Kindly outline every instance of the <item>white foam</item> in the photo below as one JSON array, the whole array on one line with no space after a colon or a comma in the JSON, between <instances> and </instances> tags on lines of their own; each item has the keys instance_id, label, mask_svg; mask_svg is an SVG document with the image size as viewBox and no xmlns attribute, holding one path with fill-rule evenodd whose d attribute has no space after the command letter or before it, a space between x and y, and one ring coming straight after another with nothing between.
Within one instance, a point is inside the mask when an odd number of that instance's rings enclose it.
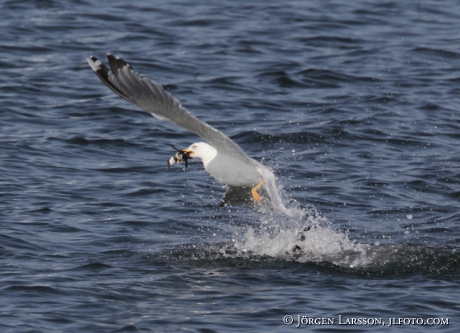
<instances>
[{"instance_id":1,"label":"white foam","mask_svg":"<svg viewBox=\"0 0 460 333\"><path fill-rule=\"evenodd\" d=\"M289 216L271 211L267 211L260 215L260 220L252 226L240 227L234 232L234 244L239 256L266 256L304 262L327 262L346 267L355 267L367 265L371 259L368 255L369 245L357 243L349 238L347 232L334 229L331 222L326 218L317 212L312 206L307 208L295 207L289 208L290 212ZM300 239L302 234L306 236L304 240ZM310 227L308 231L303 230Z\"/></svg>"}]
</instances>

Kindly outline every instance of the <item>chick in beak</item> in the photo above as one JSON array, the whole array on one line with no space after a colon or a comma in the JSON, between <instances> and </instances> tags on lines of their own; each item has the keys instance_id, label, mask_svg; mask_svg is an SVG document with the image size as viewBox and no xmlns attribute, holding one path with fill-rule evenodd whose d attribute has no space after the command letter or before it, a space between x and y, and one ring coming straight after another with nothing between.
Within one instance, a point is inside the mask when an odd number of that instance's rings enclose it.
<instances>
[{"instance_id":1,"label":"chick in beak","mask_svg":"<svg viewBox=\"0 0 460 333\"><path fill-rule=\"evenodd\" d=\"M181 163L183 160L185 164L185 168L188 168L188 159L194 159L189 155L193 152L191 151L186 149L182 150L179 150L172 145L171 146L176 150L176 154L168 160L167 165L168 165L168 169L173 165L176 163Z\"/></svg>"}]
</instances>

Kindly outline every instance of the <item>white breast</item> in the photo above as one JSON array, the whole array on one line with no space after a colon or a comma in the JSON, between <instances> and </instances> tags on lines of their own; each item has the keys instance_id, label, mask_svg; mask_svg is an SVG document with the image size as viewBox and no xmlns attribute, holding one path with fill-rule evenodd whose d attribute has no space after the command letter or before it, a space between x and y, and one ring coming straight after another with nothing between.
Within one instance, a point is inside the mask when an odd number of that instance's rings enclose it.
<instances>
[{"instance_id":1,"label":"white breast","mask_svg":"<svg viewBox=\"0 0 460 333\"><path fill-rule=\"evenodd\" d=\"M222 154L217 154L216 157L204 165L206 170L221 184L236 186L254 186L259 183L263 179L254 165L245 163Z\"/></svg>"}]
</instances>

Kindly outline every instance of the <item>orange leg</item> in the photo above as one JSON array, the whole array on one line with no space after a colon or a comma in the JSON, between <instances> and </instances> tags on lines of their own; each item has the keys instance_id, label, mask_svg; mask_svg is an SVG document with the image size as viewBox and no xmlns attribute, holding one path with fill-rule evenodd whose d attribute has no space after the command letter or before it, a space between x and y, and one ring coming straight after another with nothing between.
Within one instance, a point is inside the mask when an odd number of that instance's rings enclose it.
<instances>
[{"instance_id":1,"label":"orange leg","mask_svg":"<svg viewBox=\"0 0 460 333\"><path fill-rule=\"evenodd\" d=\"M255 201L259 202L261 201L261 197L260 196L257 192L261 186L265 184L265 182L263 179L261 182L254 187L251 191L251 193Z\"/></svg>"}]
</instances>

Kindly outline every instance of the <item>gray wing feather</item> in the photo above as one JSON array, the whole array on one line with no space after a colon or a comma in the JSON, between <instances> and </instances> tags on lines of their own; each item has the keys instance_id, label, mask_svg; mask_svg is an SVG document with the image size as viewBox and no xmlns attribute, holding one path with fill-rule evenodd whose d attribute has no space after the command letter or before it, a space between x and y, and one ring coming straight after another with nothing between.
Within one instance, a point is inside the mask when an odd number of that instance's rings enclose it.
<instances>
[{"instance_id":1,"label":"gray wing feather","mask_svg":"<svg viewBox=\"0 0 460 333\"><path fill-rule=\"evenodd\" d=\"M253 163L253 161L239 146L223 133L217 130L206 123L199 120L183 107L179 101L163 89L161 85L134 71L132 67L126 63L123 59L108 54L107 57L111 68L110 72L103 63L93 56L87 59L90 66L103 83L118 95L142 109L150 113L156 118L169 121L190 131L201 137L220 152L249 163Z\"/></svg>"}]
</instances>

